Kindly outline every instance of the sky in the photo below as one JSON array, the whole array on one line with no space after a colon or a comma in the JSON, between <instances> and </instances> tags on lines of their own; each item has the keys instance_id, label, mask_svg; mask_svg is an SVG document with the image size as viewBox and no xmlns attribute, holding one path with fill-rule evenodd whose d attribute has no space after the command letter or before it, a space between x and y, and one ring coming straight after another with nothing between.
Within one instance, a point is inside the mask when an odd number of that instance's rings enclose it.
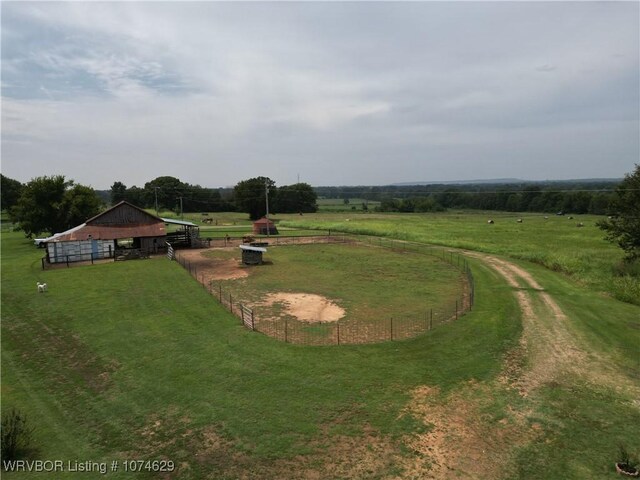
<instances>
[{"instance_id":1,"label":"sky","mask_svg":"<svg viewBox=\"0 0 640 480\"><path fill-rule=\"evenodd\" d=\"M225 187L255 176L268 176L280 186L302 181L315 185L382 185L405 182L516 178L530 180L623 177L640 161L640 2L235 2L1 2L2 174L24 182L41 175L60 175L97 189L108 189L116 181L139 186L164 174L206 187Z\"/></svg>"}]
</instances>

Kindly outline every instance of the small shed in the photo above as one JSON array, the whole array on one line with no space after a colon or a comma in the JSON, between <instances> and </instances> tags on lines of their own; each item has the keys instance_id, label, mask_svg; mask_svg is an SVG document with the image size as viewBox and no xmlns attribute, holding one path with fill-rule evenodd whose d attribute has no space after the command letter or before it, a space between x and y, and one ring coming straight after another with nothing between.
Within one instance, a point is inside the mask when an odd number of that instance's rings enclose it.
<instances>
[{"instance_id":1,"label":"small shed","mask_svg":"<svg viewBox=\"0 0 640 480\"><path fill-rule=\"evenodd\" d=\"M253 223L253 233L263 235L277 235L278 231L274 223L270 219L263 217Z\"/></svg>"},{"instance_id":2,"label":"small shed","mask_svg":"<svg viewBox=\"0 0 640 480\"><path fill-rule=\"evenodd\" d=\"M258 265L263 263L263 253L267 252L267 248L248 245L240 245L239 247L242 251L242 263L246 265Z\"/></svg>"}]
</instances>

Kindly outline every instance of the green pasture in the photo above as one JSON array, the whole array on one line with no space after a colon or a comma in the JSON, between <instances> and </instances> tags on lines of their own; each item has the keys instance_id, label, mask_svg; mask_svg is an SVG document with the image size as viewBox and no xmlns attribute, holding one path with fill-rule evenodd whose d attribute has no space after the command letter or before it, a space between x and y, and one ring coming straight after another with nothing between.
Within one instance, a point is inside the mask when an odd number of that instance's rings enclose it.
<instances>
[{"instance_id":1,"label":"green pasture","mask_svg":"<svg viewBox=\"0 0 640 480\"><path fill-rule=\"evenodd\" d=\"M265 265L245 268L250 275L246 278L216 282L240 301L258 305L269 293L306 293L322 295L344 309L347 315L339 322L357 324L371 321L388 322L389 318L424 319L431 308L438 311L451 310L464 290L464 275L460 270L436 256L409 252L392 251L383 248L360 245L328 244L271 247L265 255ZM206 254L213 258L238 260L237 249L233 251L225 250L214 250ZM272 316L274 307L256 306L258 316Z\"/></svg>"},{"instance_id":2,"label":"green pasture","mask_svg":"<svg viewBox=\"0 0 640 480\"><path fill-rule=\"evenodd\" d=\"M3 233L1 241L2 361L2 410L18 406L34 424L35 458L56 460L172 459L180 472L169 479L302 478L307 473L324 478L403 478L397 464L390 462L353 476L333 474L326 467L357 462L371 440L387 439L392 454L404 458L415 454L406 447L405 436L432 428L406 412L413 389L426 385L440 390L437 400L445 407L449 398L472 390L482 428L500 434L519 415L527 425L538 425L537 433L505 446L504 478L537 479L583 479L618 478L612 467L621 443L636 457L640 452L636 426L640 423L639 408L625 394L568 377L550 384L524 399L497 381L507 352L517 345L522 330L513 288L479 261L470 259L477 289L474 310L456 321L411 340L362 346L303 347L283 343L247 330L175 262L161 258L41 271L41 253L21 233ZM319 214L287 217L287 226L340 229L487 251L517 257L562 307L575 334L596 354L609 358L625 376L637 382L640 307L602 295L621 253L601 240L591 217L575 218L586 226L578 229L565 218L524 217L523 225L515 222L516 217L492 215L497 224L488 226L483 215L343 215ZM329 261L321 251L306 258L318 270ZM2 474L8 478L51 478L49 474ZM304 255L304 247L277 247L291 256ZM48 282L49 293L37 294L36 281ZM117 472L110 478L158 478ZM388 262L387 282L401 282ZM351 289L349 276L341 279L342 288ZM314 279L310 277L299 287L311 289ZM57 478L89 478L68 473ZM325 295L341 298L341 289ZM364 450L353 450L361 442Z\"/></svg>"},{"instance_id":3,"label":"green pasture","mask_svg":"<svg viewBox=\"0 0 640 480\"><path fill-rule=\"evenodd\" d=\"M234 454L247 458L243 473L256 472L257 478L284 478L278 462L302 455L319 455L318 443L331 442L331 424L342 433L357 437L368 427L399 441L401 435L422 427L414 421L396 422L406 402L409 389L422 384L439 385L447 391L472 379L485 380L497 375L504 350L517 341L519 328L514 302L506 289L490 303L479 303L476 310L458 322L410 341L351 347L296 347L247 330L176 263L162 258L44 271L40 270L40 252L18 234L2 235L2 389L3 408L20 407L37 426L35 437L39 458L58 459L169 458L184 464L179 478L225 477L237 467L231 464ZM212 432L230 444L231 451L195 460L206 436ZM48 294L36 294L35 282L48 282ZM486 269L478 269L479 280L492 276Z\"/></svg>"},{"instance_id":4,"label":"green pasture","mask_svg":"<svg viewBox=\"0 0 640 480\"><path fill-rule=\"evenodd\" d=\"M640 276L627 274L620 267L624 252L619 247L604 240L603 232L595 225L602 217L587 215L562 216L525 213L475 212L448 212L423 214L320 214L298 218L292 216L283 218L281 224L293 227L327 229L363 234L388 236L394 238L500 254L537 263L557 272L568 275L578 283L611 295L621 300L640 305ZM488 219L493 219L495 224L487 224ZM520 217L524 222L518 223Z\"/></svg>"},{"instance_id":5,"label":"green pasture","mask_svg":"<svg viewBox=\"0 0 640 480\"><path fill-rule=\"evenodd\" d=\"M352 198L348 199L348 203L345 203L344 199L333 199L319 198L317 202L319 212L340 212L363 211L363 204L366 204L368 210L372 210L382 203L379 201L374 201L357 198Z\"/></svg>"}]
</instances>

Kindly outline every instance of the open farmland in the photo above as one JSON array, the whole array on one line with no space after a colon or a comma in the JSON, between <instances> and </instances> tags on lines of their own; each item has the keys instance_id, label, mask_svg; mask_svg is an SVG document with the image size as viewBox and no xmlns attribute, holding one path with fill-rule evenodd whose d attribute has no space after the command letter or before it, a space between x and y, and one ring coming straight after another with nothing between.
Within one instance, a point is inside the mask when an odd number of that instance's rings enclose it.
<instances>
[{"instance_id":1,"label":"open farmland","mask_svg":"<svg viewBox=\"0 0 640 480\"><path fill-rule=\"evenodd\" d=\"M589 219L580 218L587 226L579 229L560 218L527 218L519 225L513 217L500 218L490 227L483 215L319 215L291 216L291 225L362 231L478 251L467 255L476 279L476 304L464 318L411 340L372 345L311 347L291 345L246 330L176 263L162 258L47 271L40 271L40 252L17 232L2 235L2 341L3 407L19 406L37 426L34 436L39 458L111 461L115 459L172 459L179 469L166 478L322 479L483 478L562 479L617 478L613 466L621 443L634 454L640 453L636 425L640 423L638 349L640 308L602 294L620 256L614 248L599 240ZM36 293L35 281L46 281L51 288L45 296ZM568 268L544 267L552 257ZM299 247L280 247L294 255L304 255ZM7 478L50 478L33 474L13 475ZM119 471L111 478L133 478ZM323 294L339 299L340 290ZM586 250L594 258L593 265L582 252ZM328 262L318 253L316 263Z\"/></svg>"},{"instance_id":2,"label":"open farmland","mask_svg":"<svg viewBox=\"0 0 640 480\"><path fill-rule=\"evenodd\" d=\"M561 216L526 213L483 212L448 212L431 214L405 214L383 213L359 214L320 214L310 217L283 216L282 224L293 227L314 228L382 236L504 255L539 264L553 270L570 276L579 283L610 294L619 299L640 305L640 276L626 275L618 268L624 254L618 247L604 240L603 232L595 225L602 217L590 215ZM487 224L488 218L496 222L492 225ZM581 222L584 227L576 227ZM518 223L519 217L524 222Z\"/></svg>"}]
</instances>

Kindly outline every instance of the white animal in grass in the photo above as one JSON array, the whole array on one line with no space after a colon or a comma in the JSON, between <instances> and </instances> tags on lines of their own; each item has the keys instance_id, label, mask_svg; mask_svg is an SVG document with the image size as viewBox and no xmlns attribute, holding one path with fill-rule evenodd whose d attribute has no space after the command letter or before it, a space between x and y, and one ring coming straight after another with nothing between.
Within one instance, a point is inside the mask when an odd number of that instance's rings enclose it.
<instances>
[{"instance_id":1,"label":"white animal in grass","mask_svg":"<svg viewBox=\"0 0 640 480\"><path fill-rule=\"evenodd\" d=\"M43 293L46 292L48 288L46 283L43 283L37 282L37 289L39 293Z\"/></svg>"}]
</instances>

